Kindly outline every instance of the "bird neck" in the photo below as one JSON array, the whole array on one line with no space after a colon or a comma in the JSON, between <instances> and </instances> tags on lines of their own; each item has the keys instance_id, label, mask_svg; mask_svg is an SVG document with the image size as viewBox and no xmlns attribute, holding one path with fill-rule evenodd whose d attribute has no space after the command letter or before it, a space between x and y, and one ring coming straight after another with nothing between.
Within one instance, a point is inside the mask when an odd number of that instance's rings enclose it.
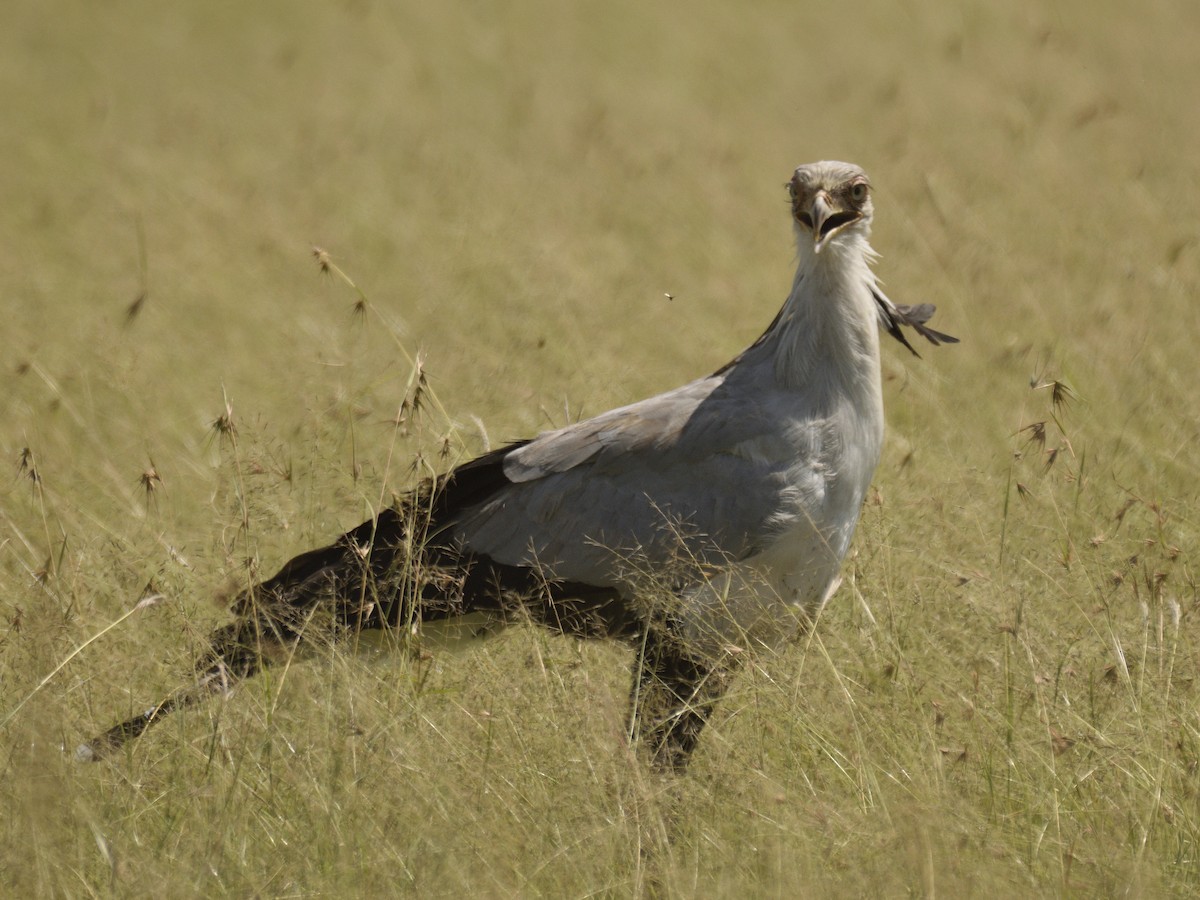
<instances>
[{"instance_id":1,"label":"bird neck","mask_svg":"<svg viewBox=\"0 0 1200 900\"><path fill-rule=\"evenodd\" d=\"M799 263L790 295L773 330L773 353L776 378L784 387L820 396L849 395L860 401L878 400L880 393L878 317L870 288L875 279L868 265L875 255L864 236L848 235L830 243L818 254L802 240Z\"/></svg>"}]
</instances>

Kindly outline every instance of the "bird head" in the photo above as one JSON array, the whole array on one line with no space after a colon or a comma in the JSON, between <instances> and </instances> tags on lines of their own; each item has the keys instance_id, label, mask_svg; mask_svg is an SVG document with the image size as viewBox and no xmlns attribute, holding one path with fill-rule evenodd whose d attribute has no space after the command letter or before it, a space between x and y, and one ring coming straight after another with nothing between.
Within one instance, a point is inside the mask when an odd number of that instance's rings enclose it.
<instances>
[{"instance_id":1,"label":"bird head","mask_svg":"<svg viewBox=\"0 0 1200 900\"><path fill-rule=\"evenodd\" d=\"M871 186L866 173L857 165L841 162L824 161L799 166L788 184L791 200L793 217L799 233L811 238L814 253L818 254L840 234L859 234L864 240L868 236L873 210L870 194Z\"/></svg>"}]
</instances>

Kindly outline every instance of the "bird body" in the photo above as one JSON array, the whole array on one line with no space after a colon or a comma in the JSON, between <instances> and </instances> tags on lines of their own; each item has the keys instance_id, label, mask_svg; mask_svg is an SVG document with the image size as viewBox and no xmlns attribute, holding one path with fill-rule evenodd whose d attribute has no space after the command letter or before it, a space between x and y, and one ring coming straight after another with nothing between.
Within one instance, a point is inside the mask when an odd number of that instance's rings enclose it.
<instances>
[{"instance_id":1,"label":"bird body","mask_svg":"<svg viewBox=\"0 0 1200 900\"><path fill-rule=\"evenodd\" d=\"M342 629L414 626L481 613L500 623L530 619L564 633L625 639L637 648L630 729L648 741L656 764L681 769L726 681L734 649L750 642L774 645L816 612L833 591L881 450L884 426L880 370L880 326L911 349L899 326L908 324L934 343L955 340L925 326L933 307L897 307L878 289L868 237L873 212L866 173L852 164L823 162L799 167L788 185L800 259L790 295L774 321L757 341L722 369L671 391L517 443L467 462L327 546L293 558L271 579L246 591L236 606L237 620L214 634L212 649L199 665L200 688L187 688L80 749L91 758L135 736L164 713L265 665L264 643L287 644L303 639L317 609L330 608Z\"/></svg>"},{"instance_id":2,"label":"bird body","mask_svg":"<svg viewBox=\"0 0 1200 900\"><path fill-rule=\"evenodd\" d=\"M882 445L884 427L879 357L879 318L865 227L829 242L820 254L801 240L801 259L789 298L771 328L751 348L718 372L677 389L540 436L505 455L503 467L510 484L449 526L464 547L508 565L538 565L555 577L612 587L631 595L640 587L621 572L629 556L659 569L676 565L680 557L727 563L719 574L688 585L679 610L693 649L719 654L721 642L774 641L786 636L796 611L810 615L823 603L848 548Z\"/></svg>"}]
</instances>

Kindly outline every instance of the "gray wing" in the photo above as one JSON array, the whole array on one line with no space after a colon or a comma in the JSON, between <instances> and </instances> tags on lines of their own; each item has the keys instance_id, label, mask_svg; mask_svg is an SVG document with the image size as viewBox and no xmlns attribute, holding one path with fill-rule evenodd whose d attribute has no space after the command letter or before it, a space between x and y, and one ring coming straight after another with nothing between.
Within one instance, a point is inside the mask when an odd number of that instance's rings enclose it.
<instances>
[{"instance_id":1,"label":"gray wing","mask_svg":"<svg viewBox=\"0 0 1200 900\"><path fill-rule=\"evenodd\" d=\"M450 526L451 533L472 550L509 565L542 565L556 578L608 585L627 581L624 561L631 557L658 567L684 556L705 564L749 557L773 534L778 514L794 492L786 476L795 468L796 448L784 440L770 406L771 393L749 401L743 391L727 390L724 376L709 377L670 392L543 435L509 452L502 464L508 482L483 503L460 514Z\"/></svg>"}]
</instances>

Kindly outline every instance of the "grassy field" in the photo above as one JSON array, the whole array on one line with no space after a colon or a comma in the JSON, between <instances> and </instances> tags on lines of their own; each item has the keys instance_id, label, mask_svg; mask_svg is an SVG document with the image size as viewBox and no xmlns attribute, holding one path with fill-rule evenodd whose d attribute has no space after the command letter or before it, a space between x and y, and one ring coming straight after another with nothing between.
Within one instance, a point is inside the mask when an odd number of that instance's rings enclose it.
<instances>
[{"instance_id":1,"label":"grassy field","mask_svg":"<svg viewBox=\"0 0 1200 900\"><path fill-rule=\"evenodd\" d=\"M0 723L0 894L7 896L836 897L1194 896L1200 892L1200 708L1197 703L1200 414L1196 385L1200 251L1198 5L1185 2L759 4L282 2L181 4L16 1L0 13ZM750 664L716 718L686 779L653 778L626 750L622 734L630 654L518 628L462 655L323 651L174 719L107 763L81 767L64 750L173 687L224 613L230 586L350 527L428 468L681 383L722 365L767 325L791 283L792 239L783 183L798 162L849 158L874 177L879 271L897 303L936 302L936 325L964 341L915 360L889 341L884 362L889 440L840 590L810 639ZM436 401L395 425L418 355ZM325 248L362 291L318 270L312 246ZM146 592L167 600L132 613Z\"/></svg>"}]
</instances>

